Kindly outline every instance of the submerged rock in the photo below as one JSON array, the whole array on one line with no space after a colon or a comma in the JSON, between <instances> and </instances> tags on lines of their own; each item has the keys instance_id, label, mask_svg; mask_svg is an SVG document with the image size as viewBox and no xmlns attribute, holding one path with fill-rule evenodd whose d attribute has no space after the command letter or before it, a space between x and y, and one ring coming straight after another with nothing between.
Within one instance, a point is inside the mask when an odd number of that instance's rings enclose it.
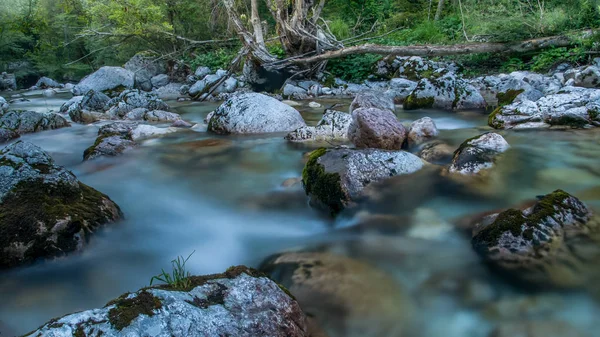
<instances>
[{"instance_id":1,"label":"submerged rock","mask_svg":"<svg viewBox=\"0 0 600 337\"><path fill-rule=\"evenodd\" d=\"M30 143L19 141L0 150L0 229L3 234L0 238L0 269L31 263L38 259L56 257L81 249L98 228L121 218L122 214L118 206L105 195L78 181L74 174L63 167L56 165L51 157L40 148Z\"/></svg>"},{"instance_id":2,"label":"submerged rock","mask_svg":"<svg viewBox=\"0 0 600 337\"><path fill-rule=\"evenodd\" d=\"M418 154L419 157L428 162L442 165L449 164L454 156L455 148L447 144L440 141L433 141L423 145Z\"/></svg>"},{"instance_id":3,"label":"submerged rock","mask_svg":"<svg viewBox=\"0 0 600 337\"><path fill-rule=\"evenodd\" d=\"M438 136L439 132L435 123L430 117L424 117L411 123L410 128L408 134L408 139L411 145L417 145Z\"/></svg>"},{"instance_id":4,"label":"submerged rock","mask_svg":"<svg viewBox=\"0 0 600 337\"><path fill-rule=\"evenodd\" d=\"M519 129L548 128L556 126L578 128L596 126L600 126L600 90L576 87L565 87L557 93L543 97L536 101L522 100L499 108L490 114L488 121L489 125L497 129Z\"/></svg>"},{"instance_id":5,"label":"submerged rock","mask_svg":"<svg viewBox=\"0 0 600 337\"><path fill-rule=\"evenodd\" d=\"M99 130L95 143L84 151L84 160L89 160L104 156L116 156L120 155L127 150L135 147L137 144L131 136L132 132L138 125L137 123L129 123L117 122L102 126Z\"/></svg>"},{"instance_id":6,"label":"submerged rock","mask_svg":"<svg viewBox=\"0 0 600 337\"><path fill-rule=\"evenodd\" d=\"M416 156L404 151L390 151L374 149L335 149L329 150L322 148L311 153L303 172L302 178L306 193L310 196L312 205L327 209L333 214L337 214L362 195L363 189L370 184L393 176L413 173L419 170L424 166L424 162Z\"/></svg>"},{"instance_id":7,"label":"submerged rock","mask_svg":"<svg viewBox=\"0 0 600 337\"><path fill-rule=\"evenodd\" d=\"M478 90L467 81L451 72L442 72L433 77L420 80L417 86L414 90L406 99L404 103L404 108L408 110L424 108L436 108L448 110L475 109L482 109L486 107L486 102Z\"/></svg>"},{"instance_id":8,"label":"submerged rock","mask_svg":"<svg viewBox=\"0 0 600 337\"><path fill-rule=\"evenodd\" d=\"M182 288L167 286L146 288L137 292L126 294L110 302L104 308L85 311L65 316L51 321L32 333L33 337L109 336L169 336L176 337L199 336L261 336L284 337L308 337L306 318L299 305L284 289L261 273L242 266L229 268L225 273L205 276L192 276L187 279L188 285Z\"/></svg>"},{"instance_id":9,"label":"submerged rock","mask_svg":"<svg viewBox=\"0 0 600 337\"><path fill-rule=\"evenodd\" d=\"M489 169L493 166L498 155L506 151L510 146L501 135L494 133L485 133L485 134L469 139L462 143L458 150L454 154L453 160L449 168L449 172L454 173L458 173L464 175L471 175L480 173L483 170Z\"/></svg>"},{"instance_id":10,"label":"submerged rock","mask_svg":"<svg viewBox=\"0 0 600 337\"><path fill-rule=\"evenodd\" d=\"M407 331L406 323L410 322L413 307L408 295L400 285L392 277L380 270L365 263L349 258L328 253L306 252L295 253L291 252L274 256L265 261L261 268L288 289L296 298L305 312L310 313L321 328L335 336L357 337L370 336L405 336Z\"/></svg>"},{"instance_id":11,"label":"submerged rock","mask_svg":"<svg viewBox=\"0 0 600 337\"><path fill-rule=\"evenodd\" d=\"M288 134L285 138L286 139L292 142L317 141L348 141L348 130L352 121L352 118L350 114L343 112L331 110L327 110L323 117L316 127L308 126L302 127Z\"/></svg>"},{"instance_id":12,"label":"submerged rock","mask_svg":"<svg viewBox=\"0 0 600 337\"><path fill-rule=\"evenodd\" d=\"M90 90L109 93L120 92L124 90L133 88L134 84L134 73L121 67L113 67L105 66L81 80L73 89L73 95L83 95Z\"/></svg>"},{"instance_id":13,"label":"submerged rock","mask_svg":"<svg viewBox=\"0 0 600 337\"><path fill-rule=\"evenodd\" d=\"M353 111L362 108L372 108L389 111L393 113L395 111L395 107L394 100L388 96L385 95L381 92L371 90L367 90L358 93L351 104L349 112L353 115Z\"/></svg>"},{"instance_id":14,"label":"submerged rock","mask_svg":"<svg viewBox=\"0 0 600 337\"><path fill-rule=\"evenodd\" d=\"M246 93L232 96L215 110L209 121L208 130L218 134L245 134L279 132L289 132L306 125L299 112L293 108L275 99L265 95L256 93Z\"/></svg>"},{"instance_id":15,"label":"submerged rock","mask_svg":"<svg viewBox=\"0 0 600 337\"><path fill-rule=\"evenodd\" d=\"M597 261L600 256L600 223L583 203L561 189L540 198L534 205L523 210L511 209L485 217L474 229L472 243L475 250L485 261L503 273L522 281L538 286L576 287L586 286L598 277Z\"/></svg>"},{"instance_id":16,"label":"submerged rock","mask_svg":"<svg viewBox=\"0 0 600 337\"><path fill-rule=\"evenodd\" d=\"M400 150L403 146L406 140L407 132L394 113L388 110L383 110L376 108L357 108L352 113L352 122L349 128L348 137L357 148L376 148L388 150Z\"/></svg>"},{"instance_id":17,"label":"submerged rock","mask_svg":"<svg viewBox=\"0 0 600 337\"><path fill-rule=\"evenodd\" d=\"M59 114L51 113L43 113L32 111L14 110L5 113L0 116L0 128L8 130L20 135L23 134L56 129L70 126L69 122Z\"/></svg>"}]
</instances>

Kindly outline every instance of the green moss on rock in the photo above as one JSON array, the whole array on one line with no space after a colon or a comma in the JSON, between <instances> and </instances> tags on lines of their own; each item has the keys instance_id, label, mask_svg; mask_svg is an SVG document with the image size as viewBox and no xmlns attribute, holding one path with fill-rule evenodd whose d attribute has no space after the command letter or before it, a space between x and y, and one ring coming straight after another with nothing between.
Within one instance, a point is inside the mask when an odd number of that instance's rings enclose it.
<instances>
[{"instance_id":1,"label":"green moss on rock","mask_svg":"<svg viewBox=\"0 0 600 337\"><path fill-rule=\"evenodd\" d=\"M411 94L406 99L403 106L405 110L411 110L425 108L429 108L433 107L435 100L433 97L429 97L417 98L415 95Z\"/></svg>"},{"instance_id":2,"label":"green moss on rock","mask_svg":"<svg viewBox=\"0 0 600 337\"><path fill-rule=\"evenodd\" d=\"M496 97L498 100L498 105L501 106L507 105L513 103L517 96L524 92L524 89L519 89L517 90L511 89L505 92L501 92L497 93Z\"/></svg>"},{"instance_id":3,"label":"green moss on rock","mask_svg":"<svg viewBox=\"0 0 600 337\"><path fill-rule=\"evenodd\" d=\"M500 120L496 119L496 117L502 112L502 108L503 107L499 106L489 115L488 120L488 125L496 129L502 129L504 126L504 122Z\"/></svg>"},{"instance_id":4,"label":"green moss on rock","mask_svg":"<svg viewBox=\"0 0 600 337\"><path fill-rule=\"evenodd\" d=\"M24 263L32 262L39 258L59 256L77 249L79 242L75 235L83 230L87 234L96 227L115 220L122 215L116 203L113 210L107 210L106 202L110 200L107 196L82 183L74 186L63 183L54 184L47 184L41 179L24 181L16 185L12 192L6 195L0 206L0 248L4 249L18 242L32 244L18 259L12 254L0 254L0 268L11 267ZM62 229L51 231L60 220Z\"/></svg>"},{"instance_id":5,"label":"green moss on rock","mask_svg":"<svg viewBox=\"0 0 600 337\"><path fill-rule=\"evenodd\" d=\"M337 173L330 173L326 172L324 166L318 162L319 158L327 153L327 149L323 148L319 148L311 153L302 174L302 180L306 193L328 207L333 215L337 214L345 208L344 202L347 198L342 188L340 175Z\"/></svg>"},{"instance_id":6,"label":"green moss on rock","mask_svg":"<svg viewBox=\"0 0 600 337\"><path fill-rule=\"evenodd\" d=\"M109 310L108 316L110 324L116 329L120 331L130 325L132 321L141 315L154 316L154 311L162 308L162 305L159 299L154 296L150 293L144 290L137 294L137 296L128 299L127 296L123 296L114 302L115 307Z\"/></svg>"}]
</instances>

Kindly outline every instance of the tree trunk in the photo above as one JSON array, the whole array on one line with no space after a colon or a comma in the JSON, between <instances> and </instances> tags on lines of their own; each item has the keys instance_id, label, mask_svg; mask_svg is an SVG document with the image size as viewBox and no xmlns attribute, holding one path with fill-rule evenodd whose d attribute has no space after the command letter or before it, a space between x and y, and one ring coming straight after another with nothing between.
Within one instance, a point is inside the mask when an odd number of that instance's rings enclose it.
<instances>
[{"instance_id":1,"label":"tree trunk","mask_svg":"<svg viewBox=\"0 0 600 337\"><path fill-rule=\"evenodd\" d=\"M253 27L254 33L255 41L258 45L265 46L265 42L264 39L262 26L258 11L258 7L257 0L251 0L251 22Z\"/></svg>"},{"instance_id":2,"label":"tree trunk","mask_svg":"<svg viewBox=\"0 0 600 337\"><path fill-rule=\"evenodd\" d=\"M516 42L498 43L475 43L448 45L424 45L402 46L393 46L369 44L349 47L327 52L322 54L310 57L290 59L290 62L296 64L307 64L314 63L355 54L374 54L404 56L418 56L429 57L468 54L481 53L524 52L532 51L554 47L564 47L571 46L577 43L576 36L571 36L561 35ZM579 35L591 34L592 30L582 31Z\"/></svg>"},{"instance_id":3,"label":"tree trunk","mask_svg":"<svg viewBox=\"0 0 600 337\"><path fill-rule=\"evenodd\" d=\"M443 9L445 0L439 0L438 3L438 5L434 19L434 21L439 21L439 18L440 20Z\"/></svg>"}]
</instances>

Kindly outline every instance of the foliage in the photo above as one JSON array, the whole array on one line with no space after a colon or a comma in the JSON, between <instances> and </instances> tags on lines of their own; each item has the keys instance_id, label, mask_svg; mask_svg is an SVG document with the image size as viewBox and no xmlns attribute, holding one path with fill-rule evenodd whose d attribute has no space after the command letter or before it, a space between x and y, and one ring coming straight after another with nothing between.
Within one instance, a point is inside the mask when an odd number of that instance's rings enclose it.
<instances>
[{"instance_id":1,"label":"foliage","mask_svg":"<svg viewBox=\"0 0 600 337\"><path fill-rule=\"evenodd\" d=\"M327 69L333 76L342 78L347 81L356 82L360 82L368 78L373 72L375 64L382 58L378 55L367 54L363 55L351 55L344 58L336 59L329 61Z\"/></svg>"},{"instance_id":2,"label":"foliage","mask_svg":"<svg viewBox=\"0 0 600 337\"><path fill-rule=\"evenodd\" d=\"M186 270L185 266L187 262L190 258L195 252L194 250L185 260L182 256L179 256L175 259L171 261L172 266L172 270L171 274L167 273L163 268L160 274L151 278L150 285L152 286L154 281L162 282L168 285L173 288L178 289L184 289L188 288L191 284L190 277L190 273Z\"/></svg>"},{"instance_id":3,"label":"foliage","mask_svg":"<svg viewBox=\"0 0 600 337\"><path fill-rule=\"evenodd\" d=\"M510 73L511 72L516 71L523 70L527 67L526 66L525 62L521 59L519 58L513 57L504 62L501 67L501 71Z\"/></svg>"},{"instance_id":4,"label":"foliage","mask_svg":"<svg viewBox=\"0 0 600 337\"><path fill-rule=\"evenodd\" d=\"M237 56L237 51L232 49L226 49L223 48L209 51L199 54L191 61L191 66L193 70L201 66L205 66L210 68L213 72L219 69L227 69L230 67L232 60Z\"/></svg>"}]
</instances>

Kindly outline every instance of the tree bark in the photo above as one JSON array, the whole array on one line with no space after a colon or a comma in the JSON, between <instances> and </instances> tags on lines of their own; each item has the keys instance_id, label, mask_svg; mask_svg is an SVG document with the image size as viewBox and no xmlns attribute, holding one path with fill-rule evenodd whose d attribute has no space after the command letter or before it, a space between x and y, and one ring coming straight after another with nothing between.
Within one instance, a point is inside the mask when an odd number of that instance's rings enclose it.
<instances>
[{"instance_id":1,"label":"tree bark","mask_svg":"<svg viewBox=\"0 0 600 337\"><path fill-rule=\"evenodd\" d=\"M439 18L440 20L443 9L445 0L439 0L436 12L434 19L434 21L439 21Z\"/></svg>"},{"instance_id":2,"label":"tree bark","mask_svg":"<svg viewBox=\"0 0 600 337\"><path fill-rule=\"evenodd\" d=\"M258 45L265 46L265 42L264 39L262 26L258 11L258 7L257 0L251 0L251 22L253 27L254 33L255 41Z\"/></svg>"},{"instance_id":3,"label":"tree bark","mask_svg":"<svg viewBox=\"0 0 600 337\"><path fill-rule=\"evenodd\" d=\"M565 35L561 35L516 42L500 43L475 43L448 45L428 45L394 46L368 44L349 47L327 52L322 54L310 57L290 59L289 62L295 64L309 64L350 55L361 54L373 54L403 56L424 56L429 57L481 53L523 52L525 52L554 47L565 47L573 45L577 42L575 38ZM580 32L581 35L591 33L591 30Z\"/></svg>"}]
</instances>

